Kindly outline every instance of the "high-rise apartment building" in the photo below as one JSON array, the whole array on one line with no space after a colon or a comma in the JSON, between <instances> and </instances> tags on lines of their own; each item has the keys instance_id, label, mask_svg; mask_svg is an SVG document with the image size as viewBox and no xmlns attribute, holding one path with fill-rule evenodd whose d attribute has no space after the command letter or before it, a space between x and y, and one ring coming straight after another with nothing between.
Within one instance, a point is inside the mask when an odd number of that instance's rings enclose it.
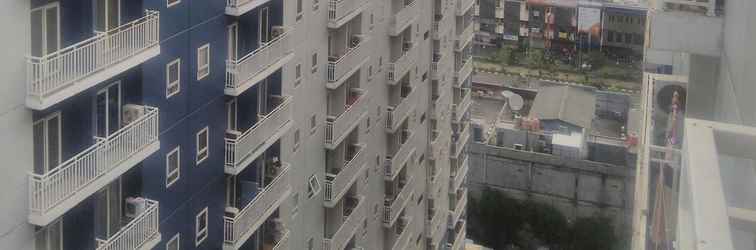
<instances>
[{"instance_id":1,"label":"high-rise apartment building","mask_svg":"<svg viewBox=\"0 0 756 250\"><path fill-rule=\"evenodd\" d=\"M0 134L3 193L0 197L0 249L40 250L231 249L463 249L465 234L466 176L469 121L473 0L8 0L0 4L0 28L6 35L1 49Z\"/></svg>"},{"instance_id":2,"label":"high-rise apartment building","mask_svg":"<svg viewBox=\"0 0 756 250\"><path fill-rule=\"evenodd\" d=\"M756 151L756 103L752 95L756 93L755 74L752 61L756 56L756 30L752 18L756 2L745 0L663 0L652 2L648 15L648 23L645 47L645 70L641 109L642 119L639 139L632 249L753 249L756 245L756 231L753 226L756 221L755 169Z\"/></svg>"}]
</instances>

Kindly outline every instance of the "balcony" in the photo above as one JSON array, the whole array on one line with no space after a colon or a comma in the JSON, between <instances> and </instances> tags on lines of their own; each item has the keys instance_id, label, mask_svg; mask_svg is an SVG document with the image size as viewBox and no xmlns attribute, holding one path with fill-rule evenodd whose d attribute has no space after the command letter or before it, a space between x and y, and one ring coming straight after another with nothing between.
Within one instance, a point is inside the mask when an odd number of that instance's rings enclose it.
<instances>
[{"instance_id":1,"label":"balcony","mask_svg":"<svg viewBox=\"0 0 756 250\"><path fill-rule=\"evenodd\" d=\"M451 154L452 152L451 158L456 159L458 159L467 144L468 141L470 136L470 126L469 122L464 122L466 123L460 123L459 127L460 126L464 126L459 133L455 136L452 138L456 137L456 141L454 139L451 145Z\"/></svg>"},{"instance_id":2,"label":"balcony","mask_svg":"<svg viewBox=\"0 0 756 250\"><path fill-rule=\"evenodd\" d=\"M457 37L455 43L455 50L459 52L463 51L470 43L473 39L474 33L475 28L474 27L473 22L467 22L467 24L461 32L457 34Z\"/></svg>"},{"instance_id":3,"label":"balcony","mask_svg":"<svg viewBox=\"0 0 756 250\"><path fill-rule=\"evenodd\" d=\"M235 16L240 16L266 3L270 2L270 0L226 0L226 6L225 11L226 15Z\"/></svg>"},{"instance_id":4,"label":"balcony","mask_svg":"<svg viewBox=\"0 0 756 250\"><path fill-rule=\"evenodd\" d=\"M403 30L404 30L413 23L418 14L418 8L417 0L397 0L401 2L410 1L412 2L403 6L398 12L394 14L392 23L390 27L389 35L394 36L401 34Z\"/></svg>"},{"instance_id":5,"label":"balcony","mask_svg":"<svg viewBox=\"0 0 756 250\"><path fill-rule=\"evenodd\" d=\"M145 10L145 16L112 29L106 32L97 32L95 36L80 42L41 57L27 56L27 89L26 106L35 110L42 110L84 91L156 56L160 53L159 34L159 11Z\"/></svg>"},{"instance_id":6,"label":"balcony","mask_svg":"<svg viewBox=\"0 0 756 250\"><path fill-rule=\"evenodd\" d=\"M397 84L404 75L409 72L413 65L415 65L415 59L419 57L419 50L414 43L408 43L402 46L406 47L403 50L403 54L397 59L395 61L388 64L388 83L392 85Z\"/></svg>"},{"instance_id":7,"label":"balcony","mask_svg":"<svg viewBox=\"0 0 756 250\"><path fill-rule=\"evenodd\" d=\"M245 56L232 61L228 60L226 63L226 72L225 95L237 96L283 67L293 56L291 52L289 34L293 32L291 29L285 28L283 33L277 36L270 41L261 45L255 50Z\"/></svg>"},{"instance_id":8,"label":"balcony","mask_svg":"<svg viewBox=\"0 0 756 250\"><path fill-rule=\"evenodd\" d=\"M397 225L400 229L401 232L394 242L391 249L394 250L404 250L408 248L413 237L413 230L410 229L417 226L413 224L413 217L409 216L406 216L399 221L401 221L399 225Z\"/></svg>"},{"instance_id":9,"label":"balcony","mask_svg":"<svg viewBox=\"0 0 756 250\"><path fill-rule=\"evenodd\" d=\"M227 250L231 249L235 250L240 248L252 235L284 201L288 198L291 191L289 184L289 175L290 165L283 162L275 177L265 188L261 188L253 199L234 216L224 216L224 240L223 249ZM236 208L227 208L227 210L232 209Z\"/></svg>"},{"instance_id":10,"label":"balcony","mask_svg":"<svg viewBox=\"0 0 756 250\"><path fill-rule=\"evenodd\" d=\"M414 155L416 150L415 146L413 142L414 138L414 134L408 131L404 131L402 132L408 134L403 144L400 145L398 150L392 155L386 157L385 168L385 179L390 181L394 179Z\"/></svg>"},{"instance_id":11,"label":"balcony","mask_svg":"<svg viewBox=\"0 0 756 250\"><path fill-rule=\"evenodd\" d=\"M357 97L340 115L336 116L328 116L326 121L325 134L325 144L326 148L332 150L336 148L341 142L353 129L359 125L363 118L367 116L368 110L368 92L365 90L355 88L351 90L356 93Z\"/></svg>"},{"instance_id":12,"label":"balcony","mask_svg":"<svg viewBox=\"0 0 756 250\"><path fill-rule=\"evenodd\" d=\"M344 167L340 169L338 173L326 173L325 188L325 206L331 208L335 206L340 199L344 196L355 181L367 167L367 158L366 145L364 144L349 145L347 156L350 158L344 163Z\"/></svg>"},{"instance_id":13,"label":"balcony","mask_svg":"<svg viewBox=\"0 0 756 250\"><path fill-rule=\"evenodd\" d=\"M455 235L454 240L452 243L447 243L447 248L451 250L463 250L465 245L466 225L466 221L462 220L455 226L454 231Z\"/></svg>"},{"instance_id":14,"label":"balcony","mask_svg":"<svg viewBox=\"0 0 756 250\"><path fill-rule=\"evenodd\" d=\"M416 108L419 92L416 88L412 88L406 97L402 98L396 106L391 106L387 108L387 112L386 127L387 131L392 133L396 131L400 126L412 112Z\"/></svg>"},{"instance_id":15,"label":"balcony","mask_svg":"<svg viewBox=\"0 0 756 250\"><path fill-rule=\"evenodd\" d=\"M452 119L456 122L460 122L471 105L472 101L471 100L471 90L468 88L463 88L461 89L462 95L461 99L458 103L454 104L453 103L452 111L453 111L452 115Z\"/></svg>"},{"instance_id":16,"label":"balcony","mask_svg":"<svg viewBox=\"0 0 756 250\"><path fill-rule=\"evenodd\" d=\"M455 87L461 87L471 74L473 70L473 63L471 58L466 58L462 64L455 72L455 81L456 79Z\"/></svg>"},{"instance_id":17,"label":"balcony","mask_svg":"<svg viewBox=\"0 0 756 250\"><path fill-rule=\"evenodd\" d=\"M456 2L455 7L455 13L457 16L461 16L465 15L470 8L475 4L475 0L455 0Z\"/></svg>"},{"instance_id":18,"label":"balcony","mask_svg":"<svg viewBox=\"0 0 756 250\"><path fill-rule=\"evenodd\" d=\"M443 121L447 121L447 118L451 110L452 104L452 99L451 90L440 85L439 90L441 92L439 96L435 97L436 98L433 102L432 117L437 120Z\"/></svg>"},{"instance_id":19,"label":"balcony","mask_svg":"<svg viewBox=\"0 0 756 250\"><path fill-rule=\"evenodd\" d=\"M404 209L407 205L411 197L415 191L414 187L414 176L410 176L408 179L402 180L401 179L397 180L400 186L400 192L393 197L386 197L384 201L384 218L383 222L385 227L391 227L397 219L400 214Z\"/></svg>"},{"instance_id":20,"label":"balcony","mask_svg":"<svg viewBox=\"0 0 756 250\"><path fill-rule=\"evenodd\" d=\"M328 0L328 27L333 29L337 28L341 26L362 12L365 8L368 2L367 0Z\"/></svg>"},{"instance_id":21,"label":"balcony","mask_svg":"<svg viewBox=\"0 0 756 250\"><path fill-rule=\"evenodd\" d=\"M455 223L461 219L465 211L465 210L467 203L467 190L468 189L464 188L457 191L457 197L456 201L454 200L450 200L451 205L453 205L454 210L450 213L452 221L450 222Z\"/></svg>"},{"instance_id":22,"label":"balcony","mask_svg":"<svg viewBox=\"0 0 756 250\"><path fill-rule=\"evenodd\" d=\"M445 78L447 72L451 71L452 63L452 56L451 54L439 51L438 53L434 53L434 60L431 65L431 80L443 81L444 85L446 83Z\"/></svg>"},{"instance_id":23,"label":"balcony","mask_svg":"<svg viewBox=\"0 0 756 250\"><path fill-rule=\"evenodd\" d=\"M85 199L100 190L159 149L159 110L156 108L144 106L144 115L133 121L107 137L95 137L95 143L81 152L44 174L28 173L29 182L29 222L34 225L45 226L56 219Z\"/></svg>"},{"instance_id":24,"label":"balcony","mask_svg":"<svg viewBox=\"0 0 756 250\"><path fill-rule=\"evenodd\" d=\"M327 75L329 83L325 86L333 90L342 84L348 77L361 68L364 63L369 59L368 49L366 45L369 40L369 37L362 35L357 35L352 38L353 40L346 52L339 56L333 56L328 58Z\"/></svg>"},{"instance_id":25,"label":"balcony","mask_svg":"<svg viewBox=\"0 0 756 250\"><path fill-rule=\"evenodd\" d=\"M161 235L159 229L160 219L158 201L146 200L146 206L143 212L138 215L118 231L106 240L100 239L96 239L97 246L96 250L147 250L151 249L161 241Z\"/></svg>"},{"instance_id":26,"label":"balcony","mask_svg":"<svg viewBox=\"0 0 756 250\"><path fill-rule=\"evenodd\" d=\"M450 182L449 193L454 193L459 190L463 183L467 175L469 168L469 156L465 155L464 159L461 163L455 162L455 164L460 164L453 167L451 174Z\"/></svg>"},{"instance_id":27,"label":"balcony","mask_svg":"<svg viewBox=\"0 0 756 250\"><path fill-rule=\"evenodd\" d=\"M495 7L495 18L499 19L503 19L504 17L504 8L502 7ZM478 11L477 9L480 8L476 6L476 8L475 12L477 13Z\"/></svg>"},{"instance_id":28,"label":"balcony","mask_svg":"<svg viewBox=\"0 0 756 250\"><path fill-rule=\"evenodd\" d=\"M328 250L341 250L345 248L353 237L358 229L362 227L363 222L367 216L367 202L365 196L360 196L358 197L349 197L343 202L348 202L343 206L347 207L344 216L344 221L336 232L329 238L325 238L323 242L323 249ZM351 209L347 208L351 205Z\"/></svg>"},{"instance_id":29,"label":"balcony","mask_svg":"<svg viewBox=\"0 0 756 250\"><path fill-rule=\"evenodd\" d=\"M446 230L445 224L447 217L446 211L442 209L433 209L431 213L429 213L429 220L426 221L426 237L430 238L432 245L438 246L442 239Z\"/></svg>"},{"instance_id":30,"label":"balcony","mask_svg":"<svg viewBox=\"0 0 756 250\"><path fill-rule=\"evenodd\" d=\"M430 144L431 150L430 157L433 159L441 159L449 156L445 154L447 154L449 150L449 145L451 140L451 136L450 129L437 129L432 132L433 136Z\"/></svg>"},{"instance_id":31,"label":"balcony","mask_svg":"<svg viewBox=\"0 0 756 250\"><path fill-rule=\"evenodd\" d=\"M292 127L291 118L292 114L291 109L292 96L273 96L274 105L277 105L271 112L265 115L259 115L259 120L251 127L243 132L232 130L227 130L225 141L225 173L229 174L236 175L243 171L250 163L264 152L269 147L282 137Z\"/></svg>"}]
</instances>

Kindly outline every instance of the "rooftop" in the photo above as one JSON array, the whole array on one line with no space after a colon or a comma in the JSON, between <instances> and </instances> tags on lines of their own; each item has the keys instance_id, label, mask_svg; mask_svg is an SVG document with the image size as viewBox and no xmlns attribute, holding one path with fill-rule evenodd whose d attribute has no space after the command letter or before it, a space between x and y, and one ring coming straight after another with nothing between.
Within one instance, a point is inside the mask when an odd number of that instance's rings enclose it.
<instances>
[{"instance_id":1,"label":"rooftop","mask_svg":"<svg viewBox=\"0 0 756 250\"><path fill-rule=\"evenodd\" d=\"M593 93L587 91L581 88L577 88L566 86L557 86L555 87L548 87L540 89L535 99L533 106L530 111L530 116L538 118L542 120L549 120L553 119L563 121L589 130L592 126L592 122L595 114L596 99Z\"/></svg>"}]
</instances>

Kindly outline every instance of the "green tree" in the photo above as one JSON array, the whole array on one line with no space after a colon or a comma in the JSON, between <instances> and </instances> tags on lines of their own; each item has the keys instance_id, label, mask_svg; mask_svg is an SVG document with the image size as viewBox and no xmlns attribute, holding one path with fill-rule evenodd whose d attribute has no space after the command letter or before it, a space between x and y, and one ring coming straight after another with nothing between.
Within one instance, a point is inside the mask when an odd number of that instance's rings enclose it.
<instances>
[{"instance_id":1,"label":"green tree","mask_svg":"<svg viewBox=\"0 0 756 250\"><path fill-rule=\"evenodd\" d=\"M580 218L575 221L570 232L570 240L569 249L577 250L588 249L611 249L614 247L618 240L614 233L614 229L609 218L601 217L588 217L586 218Z\"/></svg>"}]
</instances>

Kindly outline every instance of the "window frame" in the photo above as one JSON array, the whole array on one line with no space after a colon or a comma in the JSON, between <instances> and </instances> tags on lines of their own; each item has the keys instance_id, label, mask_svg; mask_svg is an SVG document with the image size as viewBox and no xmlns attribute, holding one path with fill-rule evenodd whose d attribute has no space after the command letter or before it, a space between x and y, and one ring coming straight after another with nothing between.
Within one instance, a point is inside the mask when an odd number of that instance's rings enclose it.
<instances>
[{"instance_id":1,"label":"window frame","mask_svg":"<svg viewBox=\"0 0 756 250\"><path fill-rule=\"evenodd\" d=\"M316 196L320 193L321 187L320 183L317 177L317 175L313 174L308 179L308 188L307 193L308 199L310 199Z\"/></svg>"},{"instance_id":2,"label":"window frame","mask_svg":"<svg viewBox=\"0 0 756 250\"><path fill-rule=\"evenodd\" d=\"M166 0L166 7L169 8L178 4L181 3L181 0ZM171 1L174 1L172 4Z\"/></svg>"},{"instance_id":3,"label":"window frame","mask_svg":"<svg viewBox=\"0 0 756 250\"><path fill-rule=\"evenodd\" d=\"M180 146L177 146L172 150L167 153L165 158L166 164L166 168L165 166L166 172L166 188L170 187L177 182L180 178ZM170 168L170 158L172 154L176 154L176 161L177 165L175 170L171 171ZM173 174L175 174L175 178L171 181L170 179Z\"/></svg>"},{"instance_id":4,"label":"window frame","mask_svg":"<svg viewBox=\"0 0 756 250\"><path fill-rule=\"evenodd\" d=\"M175 250L180 250L180 233L177 233L167 241L165 247L166 250L172 250L172 249L168 247L173 243L175 244Z\"/></svg>"},{"instance_id":5,"label":"window frame","mask_svg":"<svg viewBox=\"0 0 756 250\"><path fill-rule=\"evenodd\" d=\"M206 126L205 127L198 132L197 132L195 136L196 142L196 164L199 164L209 158L209 128L210 127ZM205 144L205 148L200 148L200 141L202 137L201 136L202 133L204 133ZM204 157L200 157L201 154L204 154Z\"/></svg>"},{"instance_id":6,"label":"window frame","mask_svg":"<svg viewBox=\"0 0 756 250\"><path fill-rule=\"evenodd\" d=\"M180 93L181 89L181 58L178 58L166 64L166 80L165 78L166 86L166 99L167 99L179 93ZM175 64L177 68L176 73L177 71L176 79L174 82L170 82L170 79L171 67L174 66ZM172 86L176 86L176 88L175 92L171 92L170 90Z\"/></svg>"},{"instance_id":7,"label":"window frame","mask_svg":"<svg viewBox=\"0 0 756 250\"><path fill-rule=\"evenodd\" d=\"M208 43L199 47L197 50L197 80L201 80L210 75L210 44ZM205 55L205 59L206 59L205 65L202 65L201 58L203 54ZM205 52L203 53L202 51L205 50ZM204 73L202 72L205 71Z\"/></svg>"},{"instance_id":8,"label":"window frame","mask_svg":"<svg viewBox=\"0 0 756 250\"><path fill-rule=\"evenodd\" d=\"M295 66L295 71L294 69L295 74L294 85L295 89L297 87L301 84L302 76L302 69L301 71L302 66L301 63L297 63Z\"/></svg>"},{"instance_id":9,"label":"window frame","mask_svg":"<svg viewBox=\"0 0 756 250\"><path fill-rule=\"evenodd\" d=\"M318 69L317 60L318 62L318 53L316 52L312 54L311 59L311 73L316 73Z\"/></svg>"},{"instance_id":10,"label":"window frame","mask_svg":"<svg viewBox=\"0 0 756 250\"><path fill-rule=\"evenodd\" d=\"M209 227L208 222L208 207L206 207L198 213L195 217L195 246L198 246L204 242L208 237L209 232L208 227ZM204 223L205 227L201 229L199 227L202 217L204 219Z\"/></svg>"}]
</instances>

